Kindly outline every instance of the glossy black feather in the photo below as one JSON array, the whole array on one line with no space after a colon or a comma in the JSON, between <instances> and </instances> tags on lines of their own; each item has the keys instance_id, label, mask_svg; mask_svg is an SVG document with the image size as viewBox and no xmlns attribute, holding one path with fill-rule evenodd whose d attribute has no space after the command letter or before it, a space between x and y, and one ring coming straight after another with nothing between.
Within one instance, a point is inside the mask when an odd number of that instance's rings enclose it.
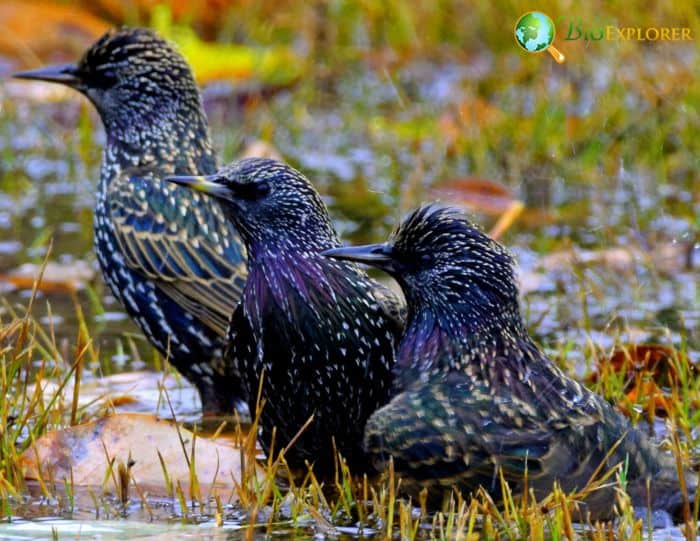
<instances>
[{"instance_id":1,"label":"glossy black feather","mask_svg":"<svg viewBox=\"0 0 700 541\"><path fill-rule=\"evenodd\" d=\"M222 355L228 319L239 301L246 275L245 251L235 228L224 218L220 208L208 198L161 180L167 174L211 173L217 168L199 92L187 62L173 47L150 30L125 28L104 34L70 71L73 78L67 83L88 97L98 110L104 124L107 136L97 193L94 222L96 255L108 286L153 345L199 389L205 413L230 413L243 396L236 373L225 366Z\"/></svg>"},{"instance_id":2,"label":"glossy black feather","mask_svg":"<svg viewBox=\"0 0 700 541\"><path fill-rule=\"evenodd\" d=\"M326 477L334 473L333 443L356 472L367 470L368 463L361 448L364 426L369 415L388 400L395 341L400 330L395 317L402 303L353 264L333 261L322 256L319 251L337 246L339 242L321 198L306 178L291 167L271 160L249 159L228 166L213 177L227 191L220 194L222 207L240 231L249 255L249 274L241 301L231 320L226 360L240 372L253 411L261 374L263 374L262 397L265 403L260 422L260 440L266 451L270 451L275 428L274 450L278 451L287 445L312 414L314 421L284 457L293 468L304 468L306 462L313 464L316 475Z\"/></svg>"},{"instance_id":3,"label":"glossy black feather","mask_svg":"<svg viewBox=\"0 0 700 541\"><path fill-rule=\"evenodd\" d=\"M677 475L671 458L663 454L604 399L565 375L529 338L520 315L512 258L504 248L489 238L455 210L434 205L422 207L409 216L380 251L392 255L380 265L391 270L404 289L408 304L408 323L397 352L393 400L373 414L366 425L365 446L380 467L391 455L406 490L415 496L424 487L436 502L455 487L468 495L481 486L500 499L499 467L516 495L522 493L526 470L529 487L539 499L549 493L556 480L567 493L584 489L602 464L601 474L626 462L629 492L635 505L676 511L681 501ZM613 514L614 488L606 487L587 495L582 511L603 519ZM695 481L687 479L694 493Z\"/></svg>"}]
</instances>

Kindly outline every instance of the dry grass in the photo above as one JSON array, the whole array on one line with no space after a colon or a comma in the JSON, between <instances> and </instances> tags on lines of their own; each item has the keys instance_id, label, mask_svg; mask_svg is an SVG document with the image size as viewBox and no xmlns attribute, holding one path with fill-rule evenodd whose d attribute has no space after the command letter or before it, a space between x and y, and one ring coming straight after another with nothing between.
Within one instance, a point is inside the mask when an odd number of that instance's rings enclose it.
<instances>
[{"instance_id":1,"label":"dry grass","mask_svg":"<svg viewBox=\"0 0 700 541\"><path fill-rule=\"evenodd\" d=\"M457 493L445 503L441 512L428 512L424 501L413 502L401 497L400 481L394 473L392 464L381 480L355 479L340 457L334 483L320 484L311 471L301 476L288 472L283 451L277 459L264 461L262 477L255 469L257 450L255 442L256 424L255 419L250 427L243 428L240 422L235 422L235 436L238 442L244 471L235 488L238 504L230 506L218 496L203 495L199 489L193 443L181 442L191 467L190 491L186 495L178 484L172 487L167 468L163 462L164 482L173 496L171 504L183 521L197 522L213 517L218 524L243 516L248 540L261 531L273 534L278 528L312 530L334 536L352 530L358 535L386 538L399 536L407 540L428 537L432 539L557 539L561 538L620 539L638 539L648 532L642 519L636 516L625 491L625 468L601 473L597 480L576 494L565 494L557 486L543 501L536 501L531 493L513 494L501 477L504 502L498 506L483 489L467 500ZM86 419L78 409L79 387L68 397L63 396L64 387L79 380L81 363L90 350L88 337L82 330L76 340L73 357L65 359L52 339L52 332L38 324L31 316L33 297L25 313L0 322L0 391L5 398L0 409L0 511L7 517L13 516L13 507L27 491L19 459L22 452L49 429L71 426L77 418ZM130 503L137 502L153 516L147 495L138 489L131 490L130 464L110 464L104 478L116 478L117 494L106 491L92 496L96 516L128 516ZM613 523L580 524L576 522L579 501L600 483L616 482L619 488L614 506L618 519ZM687 466L689 453L683 420L691 414L682 407L671 412L670 425L683 427L680 439L675 431L671 431L671 450L677 458L680 469ZM39 480L40 491L47 498L63 498L73 510L75 493L81 490L69 481ZM697 385L689 384L690 378L678 378L682 382L674 391L675 402L682 405L697 403ZM683 528L689 537L694 536L698 506L688 510ZM42 383L49 380L61 382L49 395L45 394ZM622 391L622 386L606 387L608 396ZM257 419L265 404L261 404L256 414Z\"/></svg>"},{"instance_id":2,"label":"dry grass","mask_svg":"<svg viewBox=\"0 0 700 541\"><path fill-rule=\"evenodd\" d=\"M654 223L661 214L687 221L691 238L698 226L695 202L682 199L697 183L699 83L696 74L699 56L674 45L565 43L568 64L553 68L549 59L521 53L514 44L508 23L533 6L520 3L412 2L389 0L382 2L241 2L232 7L215 30L218 39L263 45L305 43L308 54L301 80L288 99L267 103L235 120L211 118L213 130L224 159L239 153L242 134L256 134L279 148L290 163L301 166L330 198L334 218L353 224L344 234L358 242L383 239L399 211L425 198L432 184L466 175L497 180L526 194L529 188L560 183L585 196L566 200L556 208L527 209L522 219L530 250L545 254L577 242L561 231L552 235L547 227L562 223L574 233L602 224L595 232L596 248L629 242L631 231L645 237L652 252L665 238L664 224ZM536 503L530 494L512 494L504 488L505 502L498 507L484 491L467 500L455 495L439 513L428 513L424 504L400 498L400 482L390 470L382 480L354 479L341 462L333 486L323 486L310 473L298 479L290 477L283 459L264 463L264 476L255 475L255 427L235 426L245 471L235 492L241 503L234 507L196 490L196 457L192 455L191 493L170 483L171 511L182 520L196 522L213 516L219 524L242 519L249 535L295 528L337 536L351 528L369 537L409 539L557 539L566 537L636 539L648 533L621 489L614 503L619 519L616 523L579 525L574 520L579 494L564 494L557 488L543 501ZM110 374L109 356L99 356L91 339L97 330L84 319L78 299L72 303L78 317L74 339L64 345L51 325L40 324L34 295L22 309L6 304L0 314L0 514L9 518L28 491L18 460L24 450L49 430L91 420L92 410L79 407L80 383L87 362ZM556 19L571 16L596 23L638 26L699 26L698 13L691 2L591 2L571 13L570 3L545 2L540 8ZM685 360L690 347L683 332L671 360L678 376L670 392L665 448L675 455L681 468L692 465L700 413L700 380ZM75 131L55 124L46 132L66 132L37 143L38 155L69 161L70 175L94 178L100 156L94 141L95 119L83 108ZM459 86L462 98L432 103L405 70L413 61L487 68ZM651 388L642 385L632 401L627 395L627 374L602 366L594 389L624 409L635 422L658 414ZM0 126L4 167L0 181L3 191L18 198L31 185L23 172L24 160L9 142L17 135L18 104L2 103L6 120ZM128 516L135 501L158 516L145 494L128 490L128 464L115 464L103 477L120 479L120 494L89 493L97 517ZM337 178L330 167L313 168L302 160L312 146L331 156L344 156L361 146L374 168L371 175L358 173L350 180ZM583 306L580 325L588 334L597 327L587 314L588 303L606 298L610 288L597 290L598 278L581 273L579 286L563 292L560 302ZM71 511L77 504L79 487L40 481L39 493ZM632 177L641 184L675 189L672 196L659 196L650 207L636 204L637 191L626 191ZM82 257L91 250L90 214L68 218L81 221L80 248L63 246L63 252ZM624 342L622 330L612 346L603 347L590 340L584 358L590 368ZM48 227L39 231L21 229L21 244L40 246L52 235ZM623 213L605 199L627 193L631 202ZM563 343L556 356L569 372L571 343ZM685 533L692 538L698 508L687 509ZM609 474L624 487L623 469ZM327 137L342 124L343 138ZM631 272L620 279L630 283L638 277ZM183 453L191 455L193 447L183 444ZM168 484L168 470L163 464L164 483ZM392 99L381 98L390 86Z\"/></svg>"}]
</instances>

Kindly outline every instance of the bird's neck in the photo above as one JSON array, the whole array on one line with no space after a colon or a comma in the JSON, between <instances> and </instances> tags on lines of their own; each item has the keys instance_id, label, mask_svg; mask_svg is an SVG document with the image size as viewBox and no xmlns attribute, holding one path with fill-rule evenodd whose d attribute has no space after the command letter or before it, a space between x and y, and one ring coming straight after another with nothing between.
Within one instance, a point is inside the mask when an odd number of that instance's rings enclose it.
<instances>
[{"instance_id":1,"label":"bird's neck","mask_svg":"<svg viewBox=\"0 0 700 541\"><path fill-rule=\"evenodd\" d=\"M259 268L263 272L270 262L279 261L293 266L296 259L310 261L317 265L323 266L329 263L328 259L321 255L321 251L339 246L339 239L329 220L313 216L309 213L304 215L303 221L295 223L271 224L262 222L250 224L234 212L230 217L240 233L248 251L249 267Z\"/></svg>"},{"instance_id":2,"label":"bird's neck","mask_svg":"<svg viewBox=\"0 0 700 541\"><path fill-rule=\"evenodd\" d=\"M328 259L313 251L301 251L275 246L267 246L263 249L255 246L248 246L248 276L243 294L243 308L254 328L263 328L265 317L287 317L292 324L298 319L300 310L336 304L333 275L334 268Z\"/></svg>"},{"instance_id":3,"label":"bird's neck","mask_svg":"<svg viewBox=\"0 0 700 541\"><path fill-rule=\"evenodd\" d=\"M198 100L183 102L172 100L159 108L155 108L145 111L141 109L127 110L115 117L102 117L107 135L107 143L104 154L105 165L114 169L146 168L167 174L210 174L216 171L216 161L210 138L206 117Z\"/></svg>"},{"instance_id":4,"label":"bird's neck","mask_svg":"<svg viewBox=\"0 0 700 541\"><path fill-rule=\"evenodd\" d=\"M409 302L407 325L397 353L397 366L400 371L410 373L425 373L435 370L463 369L468 364L479 366L490 363L494 358L507 357L510 350L529 340L522 324L517 304L513 306L499 306L486 309L478 309L468 303L438 303L432 302L416 306Z\"/></svg>"},{"instance_id":5,"label":"bird's neck","mask_svg":"<svg viewBox=\"0 0 700 541\"><path fill-rule=\"evenodd\" d=\"M493 389L506 386L509 392L531 402L535 396L540 406L546 409L548 415L565 415L574 410L588 414L599 413L599 404L584 387L565 375L539 348L528 335L521 318L517 301L490 307L457 302L448 307L424 304L419 308L409 301L407 327L397 352L394 386L396 390L402 390L415 384L423 384L425 379L448 378L453 372L462 372L472 380Z\"/></svg>"}]
</instances>

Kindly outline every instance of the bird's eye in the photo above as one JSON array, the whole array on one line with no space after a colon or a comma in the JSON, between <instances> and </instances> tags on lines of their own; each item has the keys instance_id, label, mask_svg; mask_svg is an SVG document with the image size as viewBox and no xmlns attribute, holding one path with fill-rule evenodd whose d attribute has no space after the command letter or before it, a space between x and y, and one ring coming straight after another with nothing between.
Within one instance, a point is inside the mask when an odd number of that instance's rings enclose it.
<instances>
[{"instance_id":1,"label":"bird's eye","mask_svg":"<svg viewBox=\"0 0 700 541\"><path fill-rule=\"evenodd\" d=\"M98 69L93 71L90 78L92 83L96 86L103 88L109 88L115 85L118 81L116 73L113 69Z\"/></svg>"},{"instance_id":2,"label":"bird's eye","mask_svg":"<svg viewBox=\"0 0 700 541\"><path fill-rule=\"evenodd\" d=\"M257 182L238 184L235 189L236 194L239 198L251 201L262 199L270 193L270 185L267 181L263 180Z\"/></svg>"},{"instance_id":3,"label":"bird's eye","mask_svg":"<svg viewBox=\"0 0 700 541\"><path fill-rule=\"evenodd\" d=\"M425 253L421 255L420 260L422 264L426 264L426 265L431 263L433 259L431 255L426 253Z\"/></svg>"},{"instance_id":4,"label":"bird's eye","mask_svg":"<svg viewBox=\"0 0 700 541\"><path fill-rule=\"evenodd\" d=\"M260 198L267 196L270 192L270 184L266 181L262 181L257 183L256 184L256 189L257 197Z\"/></svg>"}]
</instances>

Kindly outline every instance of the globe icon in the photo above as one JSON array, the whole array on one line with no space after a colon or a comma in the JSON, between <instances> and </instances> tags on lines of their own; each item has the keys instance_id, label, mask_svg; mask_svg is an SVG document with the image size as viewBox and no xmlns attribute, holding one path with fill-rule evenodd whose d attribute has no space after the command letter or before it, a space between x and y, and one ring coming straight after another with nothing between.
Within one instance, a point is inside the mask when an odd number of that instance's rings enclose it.
<instances>
[{"instance_id":1,"label":"globe icon","mask_svg":"<svg viewBox=\"0 0 700 541\"><path fill-rule=\"evenodd\" d=\"M555 27L553 22L548 16L540 12L534 11L524 14L517 22L515 28L515 37L518 44L525 50L533 53L537 53L547 49L552 44L555 34Z\"/></svg>"}]
</instances>

